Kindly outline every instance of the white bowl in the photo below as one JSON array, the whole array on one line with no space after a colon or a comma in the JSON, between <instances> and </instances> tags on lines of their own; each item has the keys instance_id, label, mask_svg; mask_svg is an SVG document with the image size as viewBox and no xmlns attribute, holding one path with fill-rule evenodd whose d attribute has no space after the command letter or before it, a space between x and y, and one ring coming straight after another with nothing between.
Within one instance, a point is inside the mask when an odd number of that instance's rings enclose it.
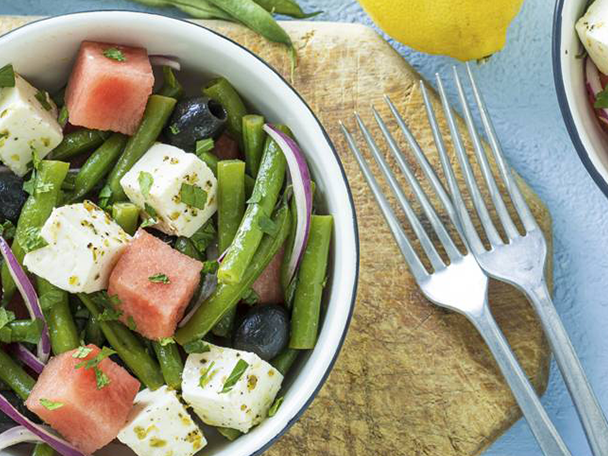
<instances>
[{"instance_id":1,"label":"white bowl","mask_svg":"<svg viewBox=\"0 0 608 456\"><path fill-rule=\"evenodd\" d=\"M182 76L189 78L188 86L201 87L203 80L193 81L193 75L223 75L232 83L247 102L270 121L288 124L305 153L323 203L322 211L334 215L335 226L330 259L330 277L324 298L324 318L316 348L297 364L285 379L285 399L277 414L231 444L207 431L211 443L201 454L217 456L248 456L262 453L299 418L321 388L335 362L344 340L354 307L359 265L359 250L357 226L353 200L340 160L327 134L312 111L294 89L265 62L238 44L204 27L185 21L147 13L116 11L101 11L71 14L40 20L17 29L0 38L0 66L10 63L34 85L53 91L65 84L80 42L86 39L146 47L150 54L176 55L183 64ZM131 454L127 447L113 445L100 454L125 455Z\"/></svg>"},{"instance_id":2,"label":"white bowl","mask_svg":"<svg viewBox=\"0 0 608 456\"><path fill-rule=\"evenodd\" d=\"M584 71L584 59L580 57L583 48L575 29L575 23L584 13L588 4L588 0L557 0L553 28L553 68L555 84L559 103L566 126L572 141L582 161L592 178L604 193L608 196L608 134L602 129L591 105L586 91Z\"/></svg>"}]
</instances>

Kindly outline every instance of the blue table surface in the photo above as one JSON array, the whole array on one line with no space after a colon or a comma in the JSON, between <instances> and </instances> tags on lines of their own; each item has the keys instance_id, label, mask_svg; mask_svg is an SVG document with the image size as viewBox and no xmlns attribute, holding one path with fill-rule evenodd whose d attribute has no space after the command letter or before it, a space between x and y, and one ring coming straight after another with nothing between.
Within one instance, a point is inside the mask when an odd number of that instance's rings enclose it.
<instances>
[{"instance_id":1,"label":"blue table surface","mask_svg":"<svg viewBox=\"0 0 608 456\"><path fill-rule=\"evenodd\" d=\"M512 165L528 182L548 206L553 217L554 251L555 303L604 409L608 411L608 341L606 336L608 325L608 231L608 202L584 169L571 143L560 114L553 81L551 61L551 34L554 0L527 0L521 12L509 30L508 46L478 70L479 83L485 94L505 151ZM174 16L180 16L179 12L170 9L154 10L127 0L19 0L0 0L0 14L31 15L53 15L78 11L101 9L125 9L162 12ZM583 456L591 454L571 402L556 367L552 365L550 384L542 402L574 455ZM485 456L538 456L541 452L524 420L520 420L486 452ZM374 25L354 0L299 0L305 10L325 10L316 20L364 23ZM454 61L448 58L425 55L394 43L400 53L429 81L437 71L446 75ZM456 102L455 93L450 92L451 99Z\"/></svg>"}]
</instances>

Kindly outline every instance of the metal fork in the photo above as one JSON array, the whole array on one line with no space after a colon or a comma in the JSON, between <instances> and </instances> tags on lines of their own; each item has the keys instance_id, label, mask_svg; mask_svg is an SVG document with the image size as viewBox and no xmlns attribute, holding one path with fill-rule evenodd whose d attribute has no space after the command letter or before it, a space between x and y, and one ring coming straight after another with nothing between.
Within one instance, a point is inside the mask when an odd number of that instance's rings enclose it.
<instances>
[{"instance_id":1,"label":"metal fork","mask_svg":"<svg viewBox=\"0 0 608 456\"><path fill-rule=\"evenodd\" d=\"M487 294L488 279L477 263L471 252L461 253L404 159L396 143L378 113L374 109L374 115L398 164L414 191L415 195L449 259L449 265L444 262L424 228L361 118L355 114L358 125L373 155L407 217L433 269L428 271L416 252L358 148L351 134L344 125L340 124L349 146L355 156L406 261L412 274L426 297L435 304L461 313L471 321L480 333L492 352L545 456L566 456L571 455L549 418L527 377L519 364L490 311ZM449 198L414 139L394 108L387 99L402 129L412 144L432 187L438 196L453 223L458 227L458 220Z\"/></svg>"},{"instance_id":2,"label":"metal fork","mask_svg":"<svg viewBox=\"0 0 608 456\"><path fill-rule=\"evenodd\" d=\"M538 315L568 389L580 418L594 456L608 456L608 422L593 392L566 331L555 308L546 284L544 272L547 254L546 240L519 189L506 162L486 106L474 78L470 67L467 63L467 74L486 134L501 177L526 233L521 235L507 209L498 187L474 124L470 107L458 73L454 66L454 76L469 135L472 141L475 155L507 239L505 243L489 215L488 210L480 192L445 93L441 78L436 76L440 95L459 163L462 170L477 213L491 247L487 251L472 223L453 175L453 171L447 159L437 124L432 119L432 109L424 91L426 108L437 146L442 158L442 163L461 225L471 250L480 266L489 276L513 285L525 293Z\"/></svg>"}]
</instances>

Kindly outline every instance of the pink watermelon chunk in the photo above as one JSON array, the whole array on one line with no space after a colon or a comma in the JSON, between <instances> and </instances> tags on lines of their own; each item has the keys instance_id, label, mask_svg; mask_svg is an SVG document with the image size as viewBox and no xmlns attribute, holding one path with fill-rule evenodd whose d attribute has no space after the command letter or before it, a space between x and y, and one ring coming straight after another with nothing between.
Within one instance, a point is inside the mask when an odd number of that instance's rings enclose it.
<instances>
[{"instance_id":1,"label":"pink watermelon chunk","mask_svg":"<svg viewBox=\"0 0 608 456\"><path fill-rule=\"evenodd\" d=\"M146 49L97 42L83 41L81 46L67 86L65 98L71 124L92 129L107 130L133 135L141 121L148 98L152 92L154 80L151 66ZM125 60L121 61L113 59L103 54L110 49L120 51Z\"/></svg>"},{"instance_id":2,"label":"pink watermelon chunk","mask_svg":"<svg viewBox=\"0 0 608 456\"><path fill-rule=\"evenodd\" d=\"M284 256L284 248L281 248L273 258L266 268L254 283L252 287L259 297L259 304L281 304L285 302L284 296L281 284L281 267Z\"/></svg>"},{"instance_id":3,"label":"pink watermelon chunk","mask_svg":"<svg viewBox=\"0 0 608 456\"><path fill-rule=\"evenodd\" d=\"M77 350L64 353L51 359L44 369L26 403L27 408L38 416L84 453L90 454L111 442L126 422L133 405L133 401L140 387L140 382L134 378L123 368L108 358L99 363L98 368L110 379L110 383L100 389L97 388L95 369L75 368L79 363L94 358L101 350L93 344L86 346L92 351L84 358L79 359L72 356ZM51 410L40 403L45 399L62 405Z\"/></svg>"},{"instance_id":4,"label":"pink watermelon chunk","mask_svg":"<svg viewBox=\"0 0 608 456\"><path fill-rule=\"evenodd\" d=\"M120 309L123 313L120 319L127 324L135 323L136 330L145 337L155 340L173 336L177 325L199 284L203 264L179 252L144 230L140 229L133 240L125 250L110 276L108 293L112 296L117 295L121 302ZM168 282L154 281L150 278L161 275L166 276Z\"/></svg>"}]
</instances>

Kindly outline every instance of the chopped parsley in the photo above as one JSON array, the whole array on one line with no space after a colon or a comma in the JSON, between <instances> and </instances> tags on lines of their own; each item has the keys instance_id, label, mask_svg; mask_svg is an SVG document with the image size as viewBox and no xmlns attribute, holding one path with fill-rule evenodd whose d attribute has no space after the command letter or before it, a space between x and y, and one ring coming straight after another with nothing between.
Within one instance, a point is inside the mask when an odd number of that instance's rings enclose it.
<instances>
[{"instance_id":1,"label":"chopped parsley","mask_svg":"<svg viewBox=\"0 0 608 456\"><path fill-rule=\"evenodd\" d=\"M46 246L47 242L40 236L41 229L37 227L28 227L20 233L17 240L19 244L23 249L27 253L38 249Z\"/></svg>"},{"instance_id":2,"label":"chopped parsley","mask_svg":"<svg viewBox=\"0 0 608 456\"><path fill-rule=\"evenodd\" d=\"M158 273L153 275L148 278L150 282L155 283L169 284L171 282L168 276L162 273Z\"/></svg>"},{"instance_id":3,"label":"chopped parsley","mask_svg":"<svg viewBox=\"0 0 608 456\"><path fill-rule=\"evenodd\" d=\"M119 62L123 62L127 60L123 53L123 52L116 48L112 47L107 49L103 51L103 55L108 58Z\"/></svg>"},{"instance_id":4,"label":"chopped parsley","mask_svg":"<svg viewBox=\"0 0 608 456\"><path fill-rule=\"evenodd\" d=\"M92 351L93 349L84 346L80 346L72 355L73 358L80 359L86 358Z\"/></svg>"},{"instance_id":5,"label":"chopped parsley","mask_svg":"<svg viewBox=\"0 0 608 456\"><path fill-rule=\"evenodd\" d=\"M106 358L107 358L116 353L115 351L107 347L103 347L101 351L93 358L86 361L82 361L75 366L76 369L84 367L85 371L86 370L93 368L95 373L96 379L97 389L99 390L103 388L108 385L111 381L109 377L99 368L99 363ZM87 356L90 352L83 356L83 358ZM85 346L80 348L86 348Z\"/></svg>"},{"instance_id":6,"label":"chopped parsley","mask_svg":"<svg viewBox=\"0 0 608 456\"><path fill-rule=\"evenodd\" d=\"M201 272L207 274L214 274L218 271L219 265L218 261L214 260L210 260L208 261L204 261L203 263L203 267Z\"/></svg>"},{"instance_id":7,"label":"chopped parsley","mask_svg":"<svg viewBox=\"0 0 608 456\"><path fill-rule=\"evenodd\" d=\"M48 410L55 410L60 408L64 406L64 404L60 402L57 402L42 398L39 401L41 405L47 409Z\"/></svg>"},{"instance_id":8,"label":"chopped parsley","mask_svg":"<svg viewBox=\"0 0 608 456\"><path fill-rule=\"evenodd\" d=\"M165 346L176 343L173 337L166 337L168 338L163 338L159 340L159 344L164 347Z\"/></svg>"},{"instance_id":9,"label":"chopped parsley","mask_svg":"<svg viewBox=\"0 0 608 456\"><path fill-rule=\"evenodd\" d=\"M12 64L8 64L1 68L0 69L0 87L15 87L15 75L14 70Z\"/></svg>"},{"instance_id":10,"label":"chopped parsley","mask_svg":"<svg viewBox=\"0 0 608 456\"><path fill-rule=\"evenodd\" d=\"M187 205L201 210L205 208L207 202L208 196L207 192L201 188L187 183L183 183L180 190L180 196L181 202Z\"/></svg>"},{"instance_id":11,"label":"chopped parsley","mask_svg":"<svg viewBox=\"0 0 608 456\"><path fill-rule=\"evenodd\" d=\"M62 128L67 124L69 116L67 105L64 105L59 112L57 121Z\"/></svg>"},{"instance_id":12,"label":"chopped parsley","mask_svg":"<svg viewBox=\"0 0 608 456\"><path fill-rule=\"evenodd\" d=\"M138 176L138 183L142 194L145 198L149 198L151 188L154 182L153 176L149 172L141 171Z\"/></svg>"},{"instance_id":13,"label":"chopped parsley","mask_svg":"<svg viewBox=\"0 0 608 456\"><path fill-rule=\"evenodd\" d=\"M5 309L4 307L0 307L0 328L2 328L8 324L16 319L15 314L11 311Z\"/></svg>"},{"instance_id":14,"label":"chopped parsley","mask_svg":"<svg viewBox=\"0 0 608 456\"><path fill-rule=\"evenodd\" d=\"M252 306L258 303L260 299L259 295L257 293L253 288L249 288L242 297L241 300L244 303Z\"/></svg>"},{"instance_id":15,"label":"chopped parsley","mask_svg":"<svg viewBox=\"0 0 608 456\"><path fill-rule=\"evenodd\" d=\"M97 389L100 390L111 383L111 381L109 377L100 369L96 367L94 370L96 378L96 381Z\"/></svg>"},{"instance_id":16,"label":"chopped parsley","mask_svg":"<svg viewBox=\"0 0 608 456\"><path fill-rule=\"evenodd\" d=\"M110 187L106 184L101 190L99 194L99 198L98 201L99 207L103 209L107 209L109 205L109 200L111 199L112 195L112 191Z\"/></svg>"},{"instance_id":17,"label":"chopped parsley","mask_svg":"<svg viewBox=\"0 0 608 456\"><path fill-rule=\"evenodd\" d=\"M260 213L258 219L258 226L262 232L269 235L273 238L277 234L279 227L271 218L267 216L263 213Z\"/></svg>"},{"instance_id":18,"label":"chopped parsley","mask_svg":"<svg viewBox=\"0 0 608 456\"><path fill-rule=\"evenodd\" d=\"M4 237L6 241L7 240L14 238L16 229L14 225L10 220L6 220L4 223L0 224L0 236Z\"/></svg>"},{"instance_id":19,"label":"chopped parsley","mask_svg":"<svg viewBox=\"0 0 608 456\"><path fill-rule=\"evenodd\" d=\"M247 362L242 359L239 359L228 378L224 383L223 388L219 393L222 394L230 392L245 372L249 366Z\"/></svg>"},{"instance_id":20,"label":"chopped parsley","mask_svg":"<svg viewBox=\"0 0 608 456\"><path fill-rule=\"evenodd\" d=\"M44 310L48 310L57 304L63 301L65 295L63 291L57 289L53 289L48 291L40 296L39 301L40 306Z\"/></svg>"},{"instance_id":21,"label":"chopped parsley","mask_svg":"<svg viewBox=\"0 0 608 456\"><path fill-rule=\"evenodd\" d=\"M183 346L184 351L188 354L201 354L210 351L210 347L205 341L201 340L197 340L188 343Z\"/></svg>"},{"instance_id":22,"label":"chopped parsley","mask_svg":"<svg viewBox=\"0 0 608 456\"><path fill-rule=\"evenodd\" d=\"M604 89L603 91L599 92L596 96L595 102L594 105L595 108L608 108L608 84Z\"/></svg>"},{"instance_id":23,"label":"chopped parsley","mask_svg":"<svg viewBox=\"0 0 608 456\"><path fill-rule=\"evenodd\" d=\"M217 370L212 370L215 364L215 360L209 364L211 365L201 369L201 376L199 381L199 385L203 388L211 381L217 372Z\"/></svg>"},{"instance_id":24,"label":"chopped parsley","mask_svg":"<svg viewBox=\"0 0 608 456\"><path fill-rule=\"evenodd\" d=\"M272 417L275 415L282 404L284 400L284 397L278 397L274 402L268 412L268 417Z\"/></svg>"},{"instance_id":25,"label":"chopped parsley","mask_svg":"<svg viewBox=\"0 0 608 456\"><path fill-rule=\"evenodd\" d=\"M215 240L217 232L213 224L211 219L196 232L194 234L190 239L194 244L196 248L200 253L204 253L211 243Z\"/></svg>"},{"instance_id":26,"label":"chopped parsley","mask_svg":"<svg viewBox=\"0 0 608 456\"><path fill-rule=\"evenodd\" d=\"M180 130L176 123L174 123L169 126L169 128L170 132L174 135L178 135L180 132Z\"/></svg>"},{"instance_id":27,"label":"chopped parsley","mask_svg":"<svg viewBox=\"0 0 608 456\"><path fill-rule=\"evenodd\" d=\"M29 180L23 183L23 190L30 195L34 195L37 186L36 184L38 171L40 166L41 160L37 152L32 147L32 172Z\"/></svg>"},{"instance_id":28,"label":"chopped parsley","mask_svg":"<svg viewBox=\"0 0 608 456\"><path fill-rule=\"evenodd\" d=\"M97 318L97 320L101 322L110 321L114 321L118 320L122 316L123 312L117 309L108 307L103 310L103 311Z\"/></svg>"},{"instance_id":29,"label":"chopped parsley","mask_svg":"<svg viewBox=\"0 0 608 456\"><path fill-rule=\"evenodd\" d=\"M142 223L141 226L143 228L150 226L156 225L158 223L157 214L156 210L147 203L145 203L144 208L144 210L148 216Z\"/></svg>"},{"instance_id":30,"label":"chopped parsley","mask_svg":"<svg viewBox=\"0 0 608 456\"><path fill-rule=\"evenodd\" d=\"M35 95L35 98L39 101L42 106L46 111L50 111L52 109L52 105L50 104L48 100L48 96L47 92L39 89Z\"/></svg>"},{"instance_id":31,"label":"chopped parsley","mask_svg":"<svg viewBox=\"0 0 608 456\"><path fill-rule=\"evenodd\" d=\"M205 138L207 139L200 140L196 142L196 155L200 157L201 154L211 151L214 147L214 140L211 138Z\"/></svg>"}]
</instances>

